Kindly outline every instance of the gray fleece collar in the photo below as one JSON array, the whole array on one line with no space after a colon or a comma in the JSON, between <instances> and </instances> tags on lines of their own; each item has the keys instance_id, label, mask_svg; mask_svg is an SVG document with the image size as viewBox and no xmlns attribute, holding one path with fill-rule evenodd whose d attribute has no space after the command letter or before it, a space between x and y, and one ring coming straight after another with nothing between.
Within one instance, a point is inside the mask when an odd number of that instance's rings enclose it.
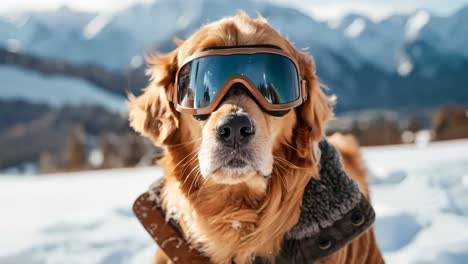
<instances>
[{"instance_id":1,"label":"gray fleece collar","mask_svg":"<svg viewBox=\"0 0 468 264\"><path fill-rule=\"evenodd\" d=\"M322 140L319 144L319 148L321 153L320 160L320 180L312 179L306 187L301 207L301 214L298 223L289 232L286 238L299 240L305 238L314 236L320 233L323 229L331 226L354 208L360 202L362 195L358 187L345 172L342 165L340 156L336 149L328 141Z\"/></svg>"}]
</instances>

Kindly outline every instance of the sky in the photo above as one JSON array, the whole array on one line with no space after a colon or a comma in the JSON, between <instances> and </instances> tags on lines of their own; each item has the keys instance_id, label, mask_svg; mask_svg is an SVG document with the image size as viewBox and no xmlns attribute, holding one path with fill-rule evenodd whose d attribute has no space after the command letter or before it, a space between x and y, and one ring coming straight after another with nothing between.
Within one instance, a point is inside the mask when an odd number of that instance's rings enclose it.
<instances>
[{"instance_id":1,"label":"sky","mask_svg":"<svg viewBox=\"0 0 468 264\"><path fill-rule=\"evenodd\" d=\"M427 9L434 13L441 15L448 15L468 4L468 0L253 0L271 2L281 5L285 5L298 8L304 12L318 19L324 20L335 19L339 18L349 13L357 13L364 14L373 19L378 20L396 13L410 13L420 9ZM15 12L26 10L46 10L55 9L61 6L65 5L77 10L91 11L110 12L123 9L138 2L150 2L158 0L0 0L0 14Z\"/></svg>"}]
</instances>

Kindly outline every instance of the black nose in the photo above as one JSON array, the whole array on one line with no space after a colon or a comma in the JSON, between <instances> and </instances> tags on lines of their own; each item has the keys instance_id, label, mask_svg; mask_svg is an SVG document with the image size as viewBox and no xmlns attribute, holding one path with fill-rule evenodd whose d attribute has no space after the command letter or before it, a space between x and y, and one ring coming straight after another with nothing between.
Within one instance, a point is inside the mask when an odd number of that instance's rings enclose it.
<instances>
[{"instance_id":1,"label":"black nose","mask_svg":"<svg viewBox=\"0 0 468 264\"><path fill-rule=\"evenodd\" d=\"M246 144L253 135L255 131L255 129L250 119L246 115L240 114L232 114L226 116L219 120L216 127L216 131L218 135L221 140L225 145L233 147L237 147L241 145Z\"/></svg>"}]
</instances>

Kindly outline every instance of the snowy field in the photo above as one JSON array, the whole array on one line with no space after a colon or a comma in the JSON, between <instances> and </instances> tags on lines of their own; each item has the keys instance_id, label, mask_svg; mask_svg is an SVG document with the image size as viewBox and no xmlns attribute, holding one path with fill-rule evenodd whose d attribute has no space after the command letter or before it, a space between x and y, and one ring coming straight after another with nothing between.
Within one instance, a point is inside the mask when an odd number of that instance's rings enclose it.
<instances>
[{"instance_id":1,"label":"snowy field","mask_svg":"<svg viewBox=\"0 0 468 264\"><path fill-rule=\"evenodd\" d=\"M0 231L0 264L34 263L66 264L121 263L139 264L149 263L154 253L154 244L132 214L131 205L134 199L149 186L151 182L163 174L159 168L140 168L54 175L44 177L0 175L0 206L1 210ZM372 173L372 196L378 218L376 224L378 240L388 263L468 263L468 140L432 144L426 147L405 146L365 148L364 153L366 162Z\"/></svg>"}]
</instances>

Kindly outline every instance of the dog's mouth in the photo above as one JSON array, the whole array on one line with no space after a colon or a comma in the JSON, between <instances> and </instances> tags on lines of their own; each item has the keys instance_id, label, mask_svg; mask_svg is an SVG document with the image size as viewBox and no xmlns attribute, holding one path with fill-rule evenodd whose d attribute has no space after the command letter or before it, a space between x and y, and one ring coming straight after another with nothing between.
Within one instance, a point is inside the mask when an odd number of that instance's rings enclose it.
<instances>
[{"instance_id":1,"label":"dog's mouth","mask_svg":"<svg viewBox=\"0 0 468 264\"><path fill-rule=\"evenodd\" d=\"M223 170L227 173L231 175L239 174L248 172L250 170L254 170L256 167L256 165L250 151L247 149L244 151L240 149L234 150L228 149L224 149L218 153L219 169Z\"/></svg>"},{"instance_id":2,"label":"dog's mouth","mask_svg":"<svg viewBox=\"0 0 468 264\"><path fill-rule=\"evenodd\" d=\"M227 161L224 165L225 168L232 169L236 169L243 168L249 165L248 164L245 160L244 160L240 158L236 158L236 157Z\"/></svg>"},{"instance_id":3,"label":"dog's mouth","mask_svg":"<svg viewBox=\"0 0 468 264\"><path fill-rule=\"evenodd\" d=\"M247 149L243 150L238 149L236 150L222 148L217 150L208 163L212 170L206 171L205 176L214 180L215 182L223 184L237 184L248 180L258 176L262 175L256 159L252 152Z\"/></svg>"}]
</instances>

